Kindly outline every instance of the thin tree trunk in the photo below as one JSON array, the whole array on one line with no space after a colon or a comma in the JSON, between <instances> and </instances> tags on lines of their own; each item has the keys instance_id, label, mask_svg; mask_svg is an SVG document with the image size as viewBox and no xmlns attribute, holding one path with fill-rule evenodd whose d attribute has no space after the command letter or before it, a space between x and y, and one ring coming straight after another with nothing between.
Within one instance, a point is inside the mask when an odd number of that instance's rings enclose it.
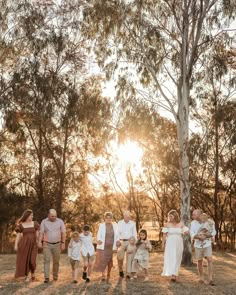
<instances>
[{"instance_id":1,"label":"thin tree trunk","mask_svg":"<svg viewBox=\"0 0 236 295\"><path fill-rule=\"evenodd\" d=\"M68 142L68 124L67 122L65 129L65 135L63 153L62 160L62 164L60 176L59 190L56 203L57 211L58 216L61 217L62 211L62 206L64 190L65 180L66 159L67 146Z\"/></svg>"},{"instance_id":2,"label":"thin tree trunk","mask_svg":"<svg viewBox=\"0 0 236 295\"><path fill-rule=\"evenodd\" d=\"M215 104L215 176L214 195L214 199L213 197L214 203L214 214L215 228L217 233L216 236L216 241L218 240L219 224L218 215L219 217L218 210L218 199L219 181L219 131L217 111L218 111L217 98L215 94L214 106Z\"/></svg>"},{"instance_id":3,"label":"thin tree trunk","mask_svg":"<svg viewBox=\"0 0 236 295\"><path fill-rule=\"evenodd\" d=\"M39 163L38 174L39 172L38 179L38 184L37 182L38 187L37 192L38 190L38 196L40 211L40 218L44 218L42 217L45 216L47 209L46 211L46 206L44 197L43 178L43 158L42 139L42 135L41 128L39 128L39 134L38 153L38 159Z\"/></svg>"}]
</instances>

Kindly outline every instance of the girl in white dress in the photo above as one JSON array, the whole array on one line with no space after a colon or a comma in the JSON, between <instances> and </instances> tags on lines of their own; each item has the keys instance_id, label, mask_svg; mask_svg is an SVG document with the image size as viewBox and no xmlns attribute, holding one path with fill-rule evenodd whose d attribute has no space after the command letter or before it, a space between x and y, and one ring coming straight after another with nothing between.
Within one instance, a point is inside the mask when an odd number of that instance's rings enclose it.
<instances>
[{"instance_id":1,"label":"girl in white dress","mask_svg":"<svg viewBox=\"0 0 236 295\"><path fill-rule=\"evenodd\" d=\"M181 263L183 251L183 239L182 234L189 234L189 229L181 222L178 214L176 210L171 210L168 214L168 223L164 226L162 230L163 234L162 247L164 251L164 266L162 276L171 276L171 281L176 282L176 276L178 276L179 270Z\"/></svg>"},{"instance_id":2,"label":"girl in white dress","mask_svg":"<svg viewBox=\"0 0 236 295\"><path fill-rule=\"evenodd\" d=\"M137 249L136 252L136 253L133 259L137 269L144 270L145 276L145 277L144 281L148 281L148 274L149 256L149 252L151 251L152 247L150 242L147 238L147 232L145 229L141 229L139 233L139 238L136 244Z\"/></svg>"}]
</instances>

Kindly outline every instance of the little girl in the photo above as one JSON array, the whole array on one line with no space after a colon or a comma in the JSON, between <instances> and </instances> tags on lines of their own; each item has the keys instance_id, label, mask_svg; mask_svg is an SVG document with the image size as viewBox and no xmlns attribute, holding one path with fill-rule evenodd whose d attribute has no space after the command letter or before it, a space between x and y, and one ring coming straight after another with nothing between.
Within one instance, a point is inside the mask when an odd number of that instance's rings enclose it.
<instances>
[{"instance_id":1,"label":"little girl","mask_svg":"<svg viewBox=\"0 0 236 295\"><path fill-rule=\"evenodd\" d=\"M129 242L127 249L127 255L126 270L127 274L126 278L129 279L133 279L134 274L135 276L136 270L134 261L134 257L136 252L136 243L135 245L136 240L135 237L130 237Z\"/></svg>"},{"instance_id":2,"label":"little girl","mask_svg":"<svg viewBox=\"0 0 236 295\"><path fill-rule=\"evenodd\" d=\"M136 244L137 249L136 253L134 257L134 262L135 260L137 267L142 269L140 270L144 270L145 274L145 278L144 281L148 281L148 270L149 256L149 252L150 252L152 248L151 244L147 239L147 231L143 229L141 229L139 233L139 238Z\"/></svg>"},{"instance_id":3,"label":"little girl","mask_svg":"<svg viewBox=\"0 0 236 295\"><path fill-rule=\"evenodd\" d=\"M79 266L80 258L80 252L81 244L79 234L78 232L73 232L71 238L70 242L68 246L68 257L70 257L70 262L72 270L73 282L74 283L76 284L78 281Z\"/></svg>"}]
</instances>

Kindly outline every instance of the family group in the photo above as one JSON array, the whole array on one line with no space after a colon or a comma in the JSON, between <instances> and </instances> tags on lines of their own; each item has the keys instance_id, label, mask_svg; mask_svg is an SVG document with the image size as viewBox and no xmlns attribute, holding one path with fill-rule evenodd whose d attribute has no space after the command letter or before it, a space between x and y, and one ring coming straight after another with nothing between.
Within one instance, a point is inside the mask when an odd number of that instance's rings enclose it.
<instances>
[{"instance_id":1,"label":"family group","mask_svg":"<svg viewBox=\"0 0 236 295\"><path fill-rule=\"evenodd\" d=\"M87 283L90 283L92 271L101 273L101 281L110 280L113 263L113 254L117 252L117 260L119 271L119 277L129 280L137 279L137 273L143 272L145 281L149 280L148 272L149 262L149 257L152 247L151 243L148 239L148 234L145 229L141 229L137 235L136 224L131 218L130 211L125 211L123 215L123 219L117 222L113 222L113 214L109 212L104 213L104 222L100 223L97 231L96 242L93 237L89 225L84 225L81 233L76 231L72 233L67 249L71 267L73 283L78 283L80 261L83 261L82 279ZM61 251L65 250L66 236L66 228L63 220L57 217L57 213L54 209L50 209L48 213L48 217L42 221L40 225L37 221L33 221L33 211L27 208L17 223L16 230L15 250L17 254L15 278L24 277L26 282L35 280L36 261L38 248L43 248L44 266L44 283L49 283L50 279L50 261L52 256L52 277L54 281L58 281L59 265ZM171 281L175 282L179 273L183 252L183 235L190 235L194 244L195 253L200 281L207 284L214 285L212 277L212 244L216 233L214 223L207 215L197 208L192 215L193 219L189 228L181 221L176 210L171 210L168 214L168 221L162 229L163 236L162 241L162 247L164 251L164 265L162 275L171 277ZM205 281L203 277L203 260L205 257L208 262L208 280ZM126 266L124 272L124 260L126 260Z\"/></svg>"}]
</instances>

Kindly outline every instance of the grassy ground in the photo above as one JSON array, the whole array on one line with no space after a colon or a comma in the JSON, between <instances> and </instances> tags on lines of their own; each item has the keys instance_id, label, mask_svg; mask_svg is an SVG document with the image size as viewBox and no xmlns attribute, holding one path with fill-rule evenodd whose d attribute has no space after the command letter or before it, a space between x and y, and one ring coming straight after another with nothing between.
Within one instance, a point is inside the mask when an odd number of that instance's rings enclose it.
<instances>
[{"instance_id":1,"label":"grassy ground","mask_svg":"<svg viewBox=\"0 0 236 295\"><path fill-rule=\"evenodd\" d=\"M26 283L20 280L17 281L13 278L15 266L15 255L0 255L0 295L28 295L32 294L55 295L70 295L74 294L89 295L103 295L107 294L118 295L124 294L131 295L170 295L174 294L179 295L214 295L236 295L236 255L228 253L228 254L215 253L214 258L214 280L217 286L208 286L199 283L195 263L192 267L182 268L177 283L171 283L169 278L164 278L160 276L162 270L163 260L163 253L151 253L150 260L150 280L147 282L143 282L142 274L139 275L138 279L134 281L120 280L118 277L118 271L115 256L114 259L115 264L110 282L100 282L100 273L93 273L91 283L85 284L81 278L76 286L72 284L71 272L69 262L65 254L61 256L61 263L59 277L59 281L46 284L43 283L43 259L42 254L38 254L38 264L35 282ZM204 267L205 274L208 268Z\"/></svg>"}]
</instances>

